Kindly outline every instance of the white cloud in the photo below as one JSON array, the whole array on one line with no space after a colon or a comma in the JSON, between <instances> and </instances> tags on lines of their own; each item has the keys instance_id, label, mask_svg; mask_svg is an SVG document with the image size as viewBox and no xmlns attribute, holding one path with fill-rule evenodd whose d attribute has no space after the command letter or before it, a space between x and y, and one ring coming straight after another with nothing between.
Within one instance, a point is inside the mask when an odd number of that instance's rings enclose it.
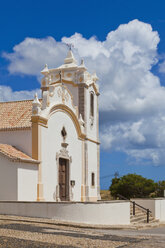
<instances>
[{"instance_id":1,"label":"white cloud","mask_svg":"<svg viewBox=\"0 0 165 248\"><path fill-rule=\"evenodd\" d=\"M36 89L31 91L25 90L27 91L12 91L12 89L10 87L2 85L0 85L0 101L2 102L9 101L24 100L29 99L33 99L35 94L36 92L40 98L41 93L40 90L41 89Z\"/></svg>"},{"instance_id":2,"label":"white cloud","mask_svg":"<svg viewBox=\"0 0 165 248\"><path fill-rule=\"evenodd\" d=\"M3 56L8 59L10 63L8 68L10 73L19 73L27 75L36 75L39 79L39 73L45 63L52 67L56 67L63 63L67 50L65 43L72 43L74 46L74 52L78 61L82 56L90 72L96 71L100 79L100 89L101 93L100 98L101 134L102 148L112 150L120 150L126 152L130 158L132 157L138 161L148 160L154 164L161 164L164 160L165 138L164 125L165 127L165 88L161 86L159 78L150 71L153 65L157 63L157 48L159 41L159 36L157 32L152 30L151 25L141 22L137 20L133 20L127 24L120 25L116 30L108 33L105 41L100 41L94 36L89 39L84 38L81 34L76 33L70 37L63 37L61 42L57 42L54 38L50 37L43 39L27 38L22 42L13 48L13 54L4 53Z\"/></svg>"},{"instance_id":3,"label":"white cloud","mask_svg":"<svg viewBox=\"0 0 165 248\"><path fill-rule=\"evenodd\" d=\"M12 74L16 74L33 75L39 77L40 77L40 72L43 68L46 63L51 67L55 67L60 65L58 64L62 64L64 59L66 55L67 49L66 45L60 42L57 42L54 38L50 37L43 39L27 38L22 42L14 47L13 49L13 53L3 53L3 57L4 57L10 61L10 63L8 67L9 72Z\"/></svg>"},{"instance_id":4,"label":"white cloud","mask_svg":"<svg viewBox=\"0 0 165 248\"><path fill-rule=\"evenodd\" d=\"M159 72L161 73L165 73L165 61L163 61L163 62L159 64Z\"/></svg>"}]
</instances>

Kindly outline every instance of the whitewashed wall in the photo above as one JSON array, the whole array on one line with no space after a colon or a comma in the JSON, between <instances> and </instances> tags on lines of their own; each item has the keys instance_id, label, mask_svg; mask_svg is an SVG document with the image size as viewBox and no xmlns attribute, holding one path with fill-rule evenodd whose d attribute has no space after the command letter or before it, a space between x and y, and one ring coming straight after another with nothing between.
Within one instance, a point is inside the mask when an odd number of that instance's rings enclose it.
<instances>
[{"instance_id":1,"label":"whitewashed wall","mask_svg":"<svg viewBox=\"0 0 165 248\"><path fill-rule=\"evenodd\" d=\"M44 197L45 201L52 201L56 200L56 189L58 178L58 170L57 166L56 153L59 153L61 149L61 144L63 141L61 134L61 131L64 125L67 133L66 143L68 143L67 149L69 152L69 154L72 158L72 162L70 165L70 180L75 180L75 185L72 189L73 197L72 201L81 201L81 188L82 154L82 147L81 142L78 138L75 126L69 115L64 112L58 111L53 114L50 118L48 122L48 128L42 127L41 133L42 141L42 173L43 177Z\"/></svg>"},{"instance_id":2,"label":"whitewashed wall","mask_svg":"<svg viewBox=\"0 0 165 248\"><path fill-rule=\"evenodd\" d=\"M91 201L94 200L96 200L97 196L97 185L98 187L97 182L97 144L88 141L87 143L88 145L88 179L89 193L89 197ZM92 186L91 175L93 172L95 176L95 186Z\"/></svg>"},{"instance_id":3,"label":"whitewashed wall","mask_svg":"<svg viewBox=\"0 0 165 248\"><path fill-rule=\"evenodd\" d=\"M18 183L17 181L18 189L18 201L36 201L37 199L37 191L38 173L38 165L34 164L17 163L17 165L18 171L17 169L18 177Z\"/></svg>"},{"instance_id":4,"label":"whitewashed wall","mask_svg":"<svg viewBox=\"0 0 165 248\"><path fill-rule=\"evenodd\" d=\"M92 86L88 89L86 89L86 115L87 123L86 127L87 131L87 137L96 141L97 141L97 97L94 90ZM90 112L90 95L92 91L94 94L94 114L93 125L91 125Z\"/></svg>"},{"instance_id":5,"label":"whitewashed wall","mask_svg":"<svg viewBox=\"0 0 165 248\"><path fill-rule=\"evenodd\" d=\"M9 162L11 161L2 156L0 156L0 200L17 200L18 196L17 185L17 165L14 165L16 164Z\"/></svg>"},{"instance_id":6,"label":"whitewashed wall","mask_svg":"<svg viewBox=\"0 0 165 248\"><path fill-rule=\"evenodd\" d=\"M161 221L165 221L165 199L161 199L163 198L159 199L155 199L155 218L160 220Z\"/></svg>"},{"instance_id":7,"label":"whitewashed wall","mask_svg":"<svg viewBox=\"0 0 165 248\"><path fill-rule=\"evenodd\" d=\"M55 219L53 220L62 221L76 223L90 224L95 225L130 225L130 203L126 201L111 201L109 202L87 203L63 203L41 202L0 202L0 214L16 215L20 216L37 217Z\"/></svg>"},{"instance_id":8,"label":"whitewashed wall","mask_svg":"<svg viewBox=\"0 0 165 248\"><path fill-rule=\"evenodd\" d=\"M2 156L0 156L0 200L17 200L32 201L37 199L37 187L38 169L38 165L33 164L25 163L12 162L12 161Z\"/></svg>"},{"instance_id":9,"label":"whitewashed wall","mask_svg":"<svg viewBox=\"0 0 165 248\"><path fill-rule=\"evenodd\" d=\"M156 219L160 220L161 221L165 221L165 198L154 198L152 199L131 199L133 200L140 205L150 210L155 218Z\"/></svg>"},{"instance_id":10,"label":"whitewashed wall","mask_svg":"<svg viewBox=\"0 0 165 248\"><path fill-rule=\"evenodd\" d=\"M97 116L98 115L97 108L97 96L94 91L93 86L91 86L87 89L86 90L86 118L87 122L86 127L87 138L91 139L95 141L98 141L98 132L97 127L98 129ZM90 201L95 200L96 200L97 196L97 158L98 160L97 153L97 144L94 143L90 141L88 141L87 144L88 150L87 154L88 160L87 158L88 164L88 181L89 199ZM90 97L92 91L94 95L94 108L93 125L91 125L90 110ZM91 177L92 171L95 175L95 185L94 188L91 184Z\"/></svg>"},{"instance_id":11,"label":"whitewashed wall","mask_svg":"<svg viewBox=\"0 0 165 248\"><path fill-rule=\"evenodd\" d=\"M22 151L27 154L27 155L32 156L32 134L31 130L20 130L16 131L0 131L0 143L4 144L8 144L14 146Z\"/></svg>"}]
</instances>

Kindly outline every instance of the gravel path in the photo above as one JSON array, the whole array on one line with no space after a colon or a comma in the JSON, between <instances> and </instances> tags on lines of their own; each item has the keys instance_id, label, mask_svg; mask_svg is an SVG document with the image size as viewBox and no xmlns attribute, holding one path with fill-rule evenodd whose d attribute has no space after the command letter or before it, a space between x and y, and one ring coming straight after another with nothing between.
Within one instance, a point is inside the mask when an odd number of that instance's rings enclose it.
<instances>
[{"instance_id":1,"label":"gravel path","mask_svg":"<svg viewBox=\"0 0 165 248\"><path fill-rule=\"evenodd\" d=\"M93 229L78 228L74 227L70 227L54 224L49 224L34 222L30 222L15 220L10 220L10 218L4 217L4 219L0 219L0 248L35 248L39 247L44 248L57 248L61 247L74 248L82 247L87 248L101 248L105 247L112 248L124 248L128 247L131 248L144 247L142 248L151 247L160 247L164 248L165 241L164 237L160 238L152 236L144 236L130 235L128 230L128 235L116 234L101 230L100 232Z\"/></svg>"}]
</instances>

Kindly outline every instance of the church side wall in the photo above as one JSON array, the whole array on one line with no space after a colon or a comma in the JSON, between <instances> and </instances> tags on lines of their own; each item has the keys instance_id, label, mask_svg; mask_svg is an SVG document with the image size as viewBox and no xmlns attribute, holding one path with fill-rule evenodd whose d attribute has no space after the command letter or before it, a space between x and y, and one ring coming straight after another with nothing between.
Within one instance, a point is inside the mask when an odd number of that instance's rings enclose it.
<instances>
[{"instance_id":1,"label":"church side wall","mask_svg":"<svg viewBox=\"0 0 165 248\"><path fill-rule=\"evenodd\" d=\"M0 156L0 201L9 200L17 200L17 165L14 163L13 163L8 159L2 156Z\"/></svg>"},{"instance_id":2,"label":"church side wall","mask_svg":"<svg viewBox=\"0 0 165 248\"><path fill-rule=\"evenodd\" d=\"M22 163L17 163L18 171L18 201L36 201L37 199L37 191L38 173L38 165L34 164Z\"/></svg>"},{"instance_id":3,"label":"church side wall","mask_svg":"<svg viewBox=\"0 0 165 248\"><path fill-rule=\"evenodd\" d=\"M71 118L68 114L64 112L59 111L54 113L53 113L48 122L48 128L41 127L41 134L42 146L41 150L42 158L42 175L43 187L44 193L43 193L45 201L56 201L58 196L58 160L55 158L62 148L61 144L63 140L61 133L62 128L65 127L67 134L66 140L65 142L69 144L67 148L69 156L71 156L70 169L70 180L75 180L75 186L72 187L70 186L70 191L72 190L71 195L71 200L76 201L81 201L81 182L82 154L81 156L82 148L82 141L78 139L76 129L74 124ZM69 184L70 185L70 181Z\"/></svg>"},{"instance_id":4,"label":"church side wall","mask_svg":"<svg viewBox=\"0 0 165 248\"><path fill-rule=\"evenodd\" d=\"M100 188L99 181L99 174L98 176L99 170L99 159L98 146L97 142L99 142L99 126L98 120L99 116L98 109L98 97L95 92L92 86L90 88L86 89L86 127L87 141L87 147L88 155L87 153L88 161L87 159L88 167L88 191L89 201L95 201L99 199L100 199L99 194L99 186ZM91 114L91 107L90 98L91 92L94 96L94 113L92 118ZM94 173L94 186L92 186L92 173Z\"/></svg>"},{"instance_id":5,"label":"church side wall","mask_svg":"<svg viewBox=\"0 0 165 248\"><path fill-rule=\"evenodd\" d=\"M32 156L32 134L31 130L18 130L16 131L0 131L0 143L4 144L8 144L14 146L18 149L22 151L27 154L27 155Z\"/></svg>"},{"instance_id":6,"label":"church side wall","mask_svg":"<svg viewBox=\"0 0 165 248\"><path fill-rule=\"evenodd\" d=\"M91 142L87 142L88 146L88 179L89 195L89 200L92 201L96 201L97 199L97 168L97 144ZM92 173L94 173L94 187L92 184Z\"/></svg>"},{"instance_id":7,"label":"church side wall","mask_svg":"<svg viewBox=\"0 0 165 248\"><path fill-rule=\"evenodd\" d=\"M38 165L34 164L24 163L18 162L14 162L5 157L1 155L0 158L0 201L14 201L12 200L19 201L36 201L37 197L37 190L38 170Z\"/></svg>"}]
</instances>

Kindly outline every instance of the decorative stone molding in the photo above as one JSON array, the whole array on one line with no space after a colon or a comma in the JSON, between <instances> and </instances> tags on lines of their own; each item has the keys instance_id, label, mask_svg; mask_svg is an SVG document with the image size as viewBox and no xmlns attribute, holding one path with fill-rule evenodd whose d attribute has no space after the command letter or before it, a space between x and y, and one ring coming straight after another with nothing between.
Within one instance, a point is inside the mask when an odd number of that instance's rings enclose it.
<instances>
[{"instance_id":1,"label":"decorative stone molding","mask_svg":"<svg viewBox=\"0 0 165 248\"><path fill-rule=\"evenodd\" d=\"M56 105L51 108L49 114L48 118L50 118L51 115L56 111L63 111L67 113L71 118L75 125L77 133L79 139L85 139L86 135L83 133L82 132L81 127L76 115L75 114L69 107L65 105L59 104L60 105Z\"/></svg>"},{"instance_id":2,"label":"decorative stone molding","mask_svg":"<svg viewBox=\"0 0 165 248\"><path fill-rule=\"evenodd\" d=\"M85 123L83 119L81 114L80 113L79 121L80 125L84 127Z\"/></svg>"},{"instance_id":3,"label":"decorative stone molding","mask_svg":"<svg viewBox=\"0 0 165 248\"><path fill-rule=\"evenodd\" d=\"M68 144L64 142L62 144L61 142L62 149L58 152L56 153L57 169L57 175L59 176L59 163L59 159L62 158L68 160L69 172L69 178L68 182L69 180L69 186L68 184L69 190L69 200L70 202L73 198L73 195L72 188L70 184L70 169L72 161L72 157L68 155L70 154L69 153L67 149ZM60 200L59 191L59 178L60 177L57 178L56 193L55 192L54 197L58 202L62 200Z\"/></svg>"},{"instance_id":4,"label":"decorative stone molding","mask_svg":"<svg viewBox=\"0 0 165 248\"><path fill-rule=\"evenodd\" d=\"M63 104L65 104L65 101L68 102L69 98L68 90L67 92L66 90L63 86L62 89L60 87L57 92L59 97L63 98L62 99Z\"/></svg>"},{"instance_id":5,"label":"decorative stone molding","mask_svg":"<svg viewBox=\"0 0 165 248\"><path fill-rule=\"evenodd\" d=\"M32 116L36 116L40 114L41 110L41 104L38 99L37 93L36 92L33 103L32 104Z\"/></svg>"}]
</instances>

